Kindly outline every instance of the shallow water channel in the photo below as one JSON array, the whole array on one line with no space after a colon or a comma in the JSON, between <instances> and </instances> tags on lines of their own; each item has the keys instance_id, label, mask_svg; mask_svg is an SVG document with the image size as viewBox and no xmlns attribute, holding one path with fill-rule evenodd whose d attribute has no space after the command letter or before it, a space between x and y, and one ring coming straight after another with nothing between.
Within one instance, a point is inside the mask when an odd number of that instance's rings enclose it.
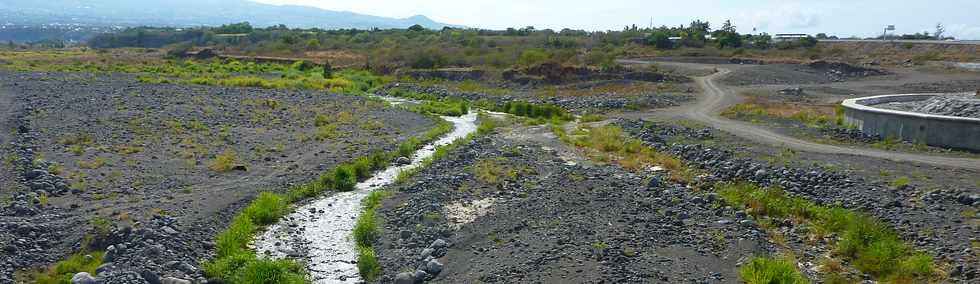
<instances>
[{"instance_id":1,"label":"shallow water channel","mask_svg":"<svg viewBox=\"0 0 980 284\"><path fill-rule=\"evenodd\" d=\"M450 144L476 131L476 112L472 111L468 114L460 117L441 117L454 125L454 130L443 137L425 146L414 154L409 165L391 166L377 173L369 179L357 184L355 191L332 194L302 204L291 213L259 235L254 242L256 252L261 256L273 258L289 258L304 261L311 280L315 283L357 283L361 281L356 264L358 253L352 234L353 227L362 210L361 201L371 192L393 183L400 172L421 166L422 161L434 155L436 147ZM394 105L412 102L407 100L382 97Z\"/></svg>"}]
</instances>

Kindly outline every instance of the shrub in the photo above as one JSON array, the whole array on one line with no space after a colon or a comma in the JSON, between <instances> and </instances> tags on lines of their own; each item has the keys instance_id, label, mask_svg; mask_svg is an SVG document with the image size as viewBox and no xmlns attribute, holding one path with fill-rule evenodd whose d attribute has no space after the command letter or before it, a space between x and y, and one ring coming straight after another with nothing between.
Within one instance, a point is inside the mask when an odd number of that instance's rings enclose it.
<instances>
[{"instance_id":1,"label":"shrub","mask_svg":"<svg viewBox=\"0 0 980 284\"><path fill-rule=\"evenodd\" d=\"M333 181L335 189L339 191L349 191L354 190L357 182L357 177L355 171L353 167L349 165L342 165L335 168L334 173L334 177Z\"/></svg>"},{"instance_id":2,"label":"shrub","mask_svg":"<svg viewBox=\"0 0 980 284\"><path fill-rule=\"evenodd\" d=\"M557 118L561 120L568 121L572 119L572 116L559 107L553 105L541 104L536 104L519 101L511 101L497 107L495 111L508 113L519 116L533 118L543 118L548 119Z\"/></svg>"},{"instance_id":3,"label":"shrub","mask_svg":"<svg viewBox=\"0 0 980 284\"><path fill-rule=\"evenodd\" d=\"M585 114L587 115L583 115L580 119L580 121L584 123L595 122L601 121L606 119L605 116L598 114Z\"/></svg>"},{"instance_id":4,"label":"shrub","mask_svg":"<svg viewBox=\"0 0 980 284\"><path fill-rule=\"evenodd\" d=\"M382 191L373 191L362 202L363 211L357 220L353 232L353 236L359 251L357 266L360 274L366 281L374 281L380 272L380 267L377 261L374 251L372 247L374 243L381 235L381 230L375 215L376 209L380 206L381 200L385 195Z\"/></svg>"},{"instance_id":5,"label":"shrub","mask_svg":"<svg viewBox=\"0 0 980 284\"><path fill-rule=\"evenodd\" d=\"M418 112L435 114L449 116L461 116L467 114L469 109L467 103L460 101L424 101L414 107L414 110Z\"/></svg>"},{"instance_id":6,"label":"shrub","mask_svg":"<svg viewBox=\"0 0 980 284\"><path fill-rule=\"evenodd\" d=\"M380 151L376 151L371 154L369 158L370 160L372 170L379 170L384 168L389 162L389 158L384 152Z\"/></svg>"},{"instance_id":7,"label":"shrub","mask_svg":"<svg viewBox=\"0 0 980 284\"><path fill-rule=\"evenodd\" d=\"M478 161L470 170L476 176L477 180L490 185L496 185L505 180L511 180L517 178L517 171L508 165L503 164L491 159Z\"/></svg>"},{"instance_id":8,"label":"shrub","mask_svg":"<svg viewBox=\"0 0 980 284\"><path fill-rule=\"evenodd\" d=\"M268 225L273 223L286 214L288 210L288 205L283 197L277 194L269 192L261 192L243 212L247 216L258 225Z\"/></svg>"},{"instance_id":9,"label":"shrub","mask_svg":"<svg viewBox=\"0 0 980 284\"><path fill-rule=\"evenodd\" d=\"M419 144L418 139L414 138L410 138L399 145L397 153L399 157L404 157L409 158L413 155Z\"/></svg>"},{"instance_id":10,"label":"shrub","mask_svg":"<svg viewBox=\"0 0 980 284\"><path fill-rule=\"evenodd\" d=\"M242 283L271 284L302 284L307 283L305 278L302 266L294 262L286 260L268 260L256 258L246 262L241 266L233 271L226 279L228 279L227 283L231 283L235 284Z\"/></svg>"},{"instance_id":11,"label":"shrub","mask_svg":"<svg viewBox=\"0 0 980 284\"><path fill-rule=\"evenodd\" d=\"M59 175L64 172L64 165L63 165L59 163L53 163L48 166L48 172L49 172L54 175Z\"/></svg>"},{"instance_id":12,"label":"shrub","mask_svg":"<svg viewBox=\"0 0 980 284\"><path fill-rule=\"evenodd\" d=\"M294 262L287 260L272 260L260 259L252 253L243 253L217 259L211 262L204 263L202 267L205 272L208 276L221 278L226 283L234 284L257 283L266 283L270 284L277 283L307 283L305 278L302 266Z\"/></svg>"},{"instance_id":13,"label":"shrub","mask_svg":"<svg viewBox=\"0 0 980 284\"><path fill-rule=\"evenodd\" d=\"M239 214L225 230L218 234L215 241L216 245L217 257L220 258L231 256L243 253L246 249L245 246L251 239L256 229L256 227L251 218L244 214Z\"/></svg>"},{"instance_id":14,"label":"shrub","mask_svg":"<svg viewBox=\"0 0 980 284\"><path fill-rule=\"evenodd\" d=\"M419 69L430 69L445 66L449 63L447 59L440 50L434 49L428 49L417 52L414 53L413 58L409 59L409 64L412 68Z\"/></svg>"},{"instance_id":15,"label":"shrub","mask_svg":"<svg viewBox=\"0 0 980 284\"><path fill-rule=\"evenodd\" d=\"M361 157L356 159L355 159L351 166L353 169L358 180L367 179L370 176L372 168L372 160L368 157Z\"/></svg>"},{"instance_id":16,"label":"shrub","mask_svg":"<svg viewBox=\"0 0 980 284\"><path fill-rule=\"evenodd\" d=\"M477 131L479 134L483 135L487 134L492 133L497 126L495 121L492 119L483 119L478 126Z\"/></svg>"},{"instance_id":17,"label":"shrub","mask_svg":"<svg viewBox=\"0 0 980 284\"><path fill-rule=\"evenodd\" d=\"M891 184L894 189L904 189L908 187L910 179L905 176L903 176L893 180Z\"/></svg>"},{"instance_id":18,"label":"shrub","mask_svg":"<svg viewBox=\"0 0 980 284\"><path fill-rule=\"evenodd\" d=\"M80 168L87 169L98 169L105 165L107 163L107 159L102 157L97 157L93 160L89 161L80 160L76 162Z\"/></svg>"},{"instance_id":19,"label":"shrub","mask_svg":"<svg viewBox=\"0 0 980 284\"><path fill-rule=\"evenodd\" d=\"M87 272L95 276L95 269L102 264L104 252L84 252L84 251L72 255L66 259L58 262L54 265L45 271L33 273L32 277L35 284L51 284L70 283L73 275L80 272ZM86 260L86 255L92 256L90 260Z\"/></svg>"},{"instance_id":20,"label":"shrub","mask_svg":"<svg viewBox=\"0 0 980 284\"><path fill-rule=\"evenodd\" d=\"M896 275L893 277L897 280L907 280L905 281L894 281L897 282L914 282L909 280L920 279L932 277L935 273L933 258L927 254L923 253L917 253L901 261L898 266Z\"/></svg>"},{"instance_id":21,"label":"shrub","mask_svg":"<svg viewBox=\"0 0 980 284\"><path fill-rule=\"evenodd\" d=\"M237 159L234 151L230 150L226 150L218 155L208 163L208 168L213 171L218 172L225 172L229 171L234 168Z\"/></svg>"},{"instance_id":22,"label":"shrub","mask_svg":"<svg viewBox=\"0 0 980 284\"><path fill-rule=\"evenodd\" d=\"M550 57L548 53L541 49L529 49L522 52L517 60L517 64L523 66L532 66L548 62Z\"/></svg>"},{"instance_id":23,"label":"shrub","mask_svg":"<svg viewBox=\"0 0 980 284\"><path fill-rule=\"evenodd\" d=\"M62 137L58 140L59 143L66 146L79 145L87 145L92 143L93 139L91 135L78 133L80 134L72 134L66 135Z\"/></svg>"},{"instance_id":24,"label":"shrub","mask_svg":"<svg viewBox=\"0 0 980 284\"><path fill-rule=\"evenodd\" d=\"M322 141L330 139L337 137L337 124L325 124L317 127L314 136L317 141Z\"/></svg>"},{"instance_id":25,"label":"shrub","mask_svg":"<svg viewBox=\"0 0 980 284\"><path fill-rule=\"evenodd\" d=\"M791 261L766 258L759 257L754 259L740 268L738 272L739 278L749 284L772 284L776 283L783 284L797 284L809 283L809 281L798 272L795 266Z\"/></svg>"},{"instance_id":26,"label":"shrub","mask_svg":"<svg viewBox=\"0 0 980 284\"><path fill-rule=\"evenodd\" d=\"M372 282L377 279L377 277L380 273L381 269L374 252L372 248L362 247L359 250L357 267L362 278L368 282Z\"/></svg>"},{"instance_id":27,"label":"shrub","mask_svg":"<svg viewBox=\"0 0 980 284\"><path fill-rule=\"evenodd\" d=\"M353 234L356 244L360 247L369 247L379 238L381 233L375 218L374 208L367 209L367 207L357 220L353 230Z\"/></svg>"}]
</instances>

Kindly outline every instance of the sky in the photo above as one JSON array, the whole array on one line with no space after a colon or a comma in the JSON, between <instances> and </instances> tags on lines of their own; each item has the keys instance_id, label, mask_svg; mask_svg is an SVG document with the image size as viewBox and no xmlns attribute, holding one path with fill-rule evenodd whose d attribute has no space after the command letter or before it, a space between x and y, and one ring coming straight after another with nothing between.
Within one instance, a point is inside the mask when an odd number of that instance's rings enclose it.
<instances>
[{"instance_id":1,"label":"sky","mask_svg":"<svg viewBox=\"0 0 980 284\"><path fill-rule=\"evenodd\" d=\"M506 0L251 0L258 2L273 4L291 4L313 6L329 10L346 11L379 16L403 18L422 14L440 22L479 28L499 29L530 26L540 29L549 28L556 30L564 28L592 30L620 30L627 25L650 26L651 18L655 26L675 26L689 23L694 19L705 19L712 23L712 28L717 28L726 20L731 20L742 33L752 32L754 27L758 32L777 33L824 33L841 36L879 36L887 25L895 25L898 34L928 31L933 32L937 23L943 23L948 35L963 39L980 39L980 0L849 0L812 0L806 1L784 0L741 0L737 1L691 0Z\"/></svg>"}]
</instances>

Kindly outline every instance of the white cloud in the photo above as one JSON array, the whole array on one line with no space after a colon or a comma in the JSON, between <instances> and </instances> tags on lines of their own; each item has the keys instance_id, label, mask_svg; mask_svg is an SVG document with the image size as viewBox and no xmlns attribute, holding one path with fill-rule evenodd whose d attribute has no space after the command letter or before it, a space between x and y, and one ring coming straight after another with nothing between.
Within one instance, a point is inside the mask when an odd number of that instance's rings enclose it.
<instances>
[{"instance_id":1,"label":"white cloud","mask_svg":"<svg viewBox=\"0 0 980 284\"><path fill-rule=\"evenodd\" d=\"M959 39L980 39L980 26L971 26L963 24L954 24L950 25L946 25L946 36L950 36L955 37Z\"/></svg>"},{"instance_id":2,"label":"white cloud","mask_svg":"<svg viewBox=\"0 0 980 284\"><path fill-rule=\"evenodd\" d=\"M744 31L749 31L753 28L757 28L761 31L769 31L770 33L800 31L815 28L821 24L822 11L811 7L805 7L797 3L782 3L773 8L755 9L754 11L742 14L743 23L739 28Z\"/></svg>"}]
</instances>

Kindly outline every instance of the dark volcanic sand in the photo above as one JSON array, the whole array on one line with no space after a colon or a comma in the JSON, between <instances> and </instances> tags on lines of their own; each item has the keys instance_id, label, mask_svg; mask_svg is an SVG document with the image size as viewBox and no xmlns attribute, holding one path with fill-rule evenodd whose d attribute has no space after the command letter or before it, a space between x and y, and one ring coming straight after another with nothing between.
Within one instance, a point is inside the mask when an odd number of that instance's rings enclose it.
<instances>
[{"instance_id":1,"label":"dark volcanic sand","mask_svg":"<svg viewBox=\"0 0 980 284\"><path fill-rule=\"evenodd\" d=\"M84 235L93 233L93 219L109 220L121 229L95 241L95 250L117 245L113 271L148 269L158 275L192 279L200 277L196 266L213 252L211 241L216 232L224 228L231 216L260 190L284 190L289 184L310 181L325 169L377 150L391 149L401 141L435 126L433 120L360 97L327 94L322 92L176 85L153 85L139 83L127 76L94 77L90 75L0 73L0 92L5 162L0 174L1 196L7 198L0 211L0 248L7 248L0 257L0 283L7 282L15 270L48 265L77 250ZM221 173L207 169L211 159L226 151L233 151L242 169ZM314 137L317 113L337 125L335 137L319 140ZM63 139L80 135L89 141L72 150ZM36 203L41 194L49 196L49 205L41 209ZM50 163L64 166L58 174L48 173Z\"/></svg>"}]
</instances>

